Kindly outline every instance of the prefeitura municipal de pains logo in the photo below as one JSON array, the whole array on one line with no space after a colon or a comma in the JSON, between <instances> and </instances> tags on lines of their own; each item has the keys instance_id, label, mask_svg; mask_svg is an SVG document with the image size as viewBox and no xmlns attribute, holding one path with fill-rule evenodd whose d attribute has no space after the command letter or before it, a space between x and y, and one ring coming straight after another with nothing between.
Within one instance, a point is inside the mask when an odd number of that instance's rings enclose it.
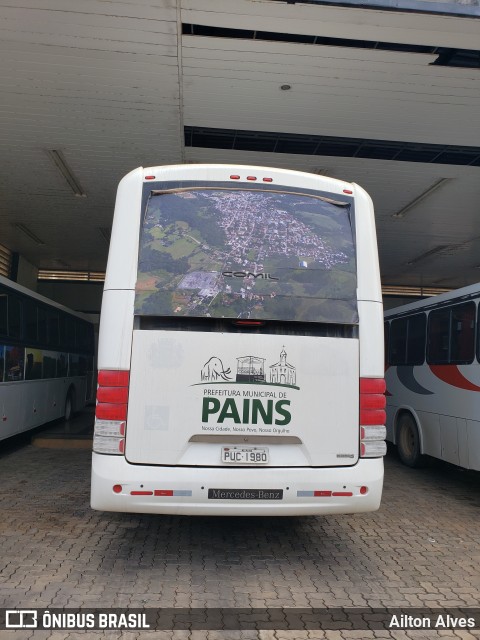
<instances>
[{"instance_id":1,"label":"prefeitura municipal de pains logo","mask_svg":"<svg viewBox=\"0 0 480 640\"><path fill-rule=\"evenodd\" d=\"M298 391L296 367L288 362L285 347L282 347L278 360L269 365L266 358L255 355L245 355L233 358L231 364L217 355L210 357L203 365L200 372L200 382L191 386L202 386L201 427L203 431L228 431L256 434L286 434L290 432L288 427L292 419L292 400L289 396L292 390Z\"/></svg>"}]
</instances>

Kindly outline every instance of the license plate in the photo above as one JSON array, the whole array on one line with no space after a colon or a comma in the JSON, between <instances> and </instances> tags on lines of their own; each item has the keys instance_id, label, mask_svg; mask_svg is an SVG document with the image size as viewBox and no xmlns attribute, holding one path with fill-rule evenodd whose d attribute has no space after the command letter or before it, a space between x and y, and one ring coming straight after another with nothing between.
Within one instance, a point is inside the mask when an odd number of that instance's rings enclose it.
<instances>
[{"instance_id":1,"label":"license plate","mask_svg":"<svg viewBox=\"0 0 480 640\"><path fill-rule=\"evenodd\" d=\"M229 464L267 464L269 461L268 448L242 447L222 447L222 462Z\"/></svg>"}]
</instances>

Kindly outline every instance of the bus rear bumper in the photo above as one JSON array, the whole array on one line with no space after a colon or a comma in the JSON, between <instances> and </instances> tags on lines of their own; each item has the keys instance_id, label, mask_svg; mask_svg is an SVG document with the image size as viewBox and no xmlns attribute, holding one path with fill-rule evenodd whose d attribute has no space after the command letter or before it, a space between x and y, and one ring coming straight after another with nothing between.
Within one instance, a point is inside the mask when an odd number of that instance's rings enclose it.
<instances>
[{"instance_id":1,"label":"bus rear bumper","mask_svg":"<svg viewBox=\"0 0 480 640\"><path fill-rule=\"evenodd\" d=\"M112 456L93 453L92 466L91 505L93 509L106 511L161 514L256 516L343 514L376 511L380 505L383 481L383 458L361 459L352 467L322 468L288 467L284 468L178 467L130 465L123 456Z\"/></svg>"}]
</instances>

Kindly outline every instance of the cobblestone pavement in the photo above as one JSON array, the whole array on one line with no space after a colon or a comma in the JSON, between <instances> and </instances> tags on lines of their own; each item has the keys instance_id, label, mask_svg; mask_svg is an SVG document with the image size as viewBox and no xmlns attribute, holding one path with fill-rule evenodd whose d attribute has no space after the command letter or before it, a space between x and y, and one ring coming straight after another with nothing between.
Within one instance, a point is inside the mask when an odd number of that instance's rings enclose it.
<instances>
[{"instance_id":1,"label":"cobblestone pavement","mask_svg":"<svg viewBox=\"0 0 480 640\"><path fill-rule=\"evenodd\" d=\"M373 514L292 518L215 518L99 513L89 509L90 452L83 450L53 450L26 446L0 454L0 607L258 607L440 607L479 606L480 584L480 475L439 464L419 470L406 469L393 454L387 458L384 494L381 510ZM181 640L285 640L315 638L334 640L370 638L479 638L480 632L463 630L425 631L147 631L139 632L21 631L0 631L1 640L107 638Z\"/></svg>"}]
</instances>

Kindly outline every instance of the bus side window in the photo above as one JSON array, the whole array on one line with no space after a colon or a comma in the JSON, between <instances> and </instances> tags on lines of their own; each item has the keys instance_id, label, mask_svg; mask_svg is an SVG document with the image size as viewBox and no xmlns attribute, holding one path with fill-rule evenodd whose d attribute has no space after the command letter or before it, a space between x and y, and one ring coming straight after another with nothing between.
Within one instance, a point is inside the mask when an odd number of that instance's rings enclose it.
<instances>
[{"instance_id":1,"label":"bus side window","mask_svg":"<svg viewBox=\"0 0 480 640\"><path fill-rule=\"evenodd\" d=\"M425 358L426 328L426 316L423 312L409 317L408 320L408 327L407 350L406 364L411 365L423 365Z\"/></svg>"},{"instance_id":2,"label":"bus side window","mask_svg":"<svg viewBox=\"0 0 480 640\"><path fill-rule=\"evenodd\" d=\"M0 335L6 336L8 333L8 298L6 290L2 287L0 287Z\"/></svg>"},{"instance_id":3,"label":"bus side window","mask_svg":"<svg viewBox=\"0 0 480 640\"><path fill-rule=\"evenodd\" d=\"M47 313L45 308L40 306L38 309L38 338L39 342L45 345L47 342Z\"/></svg>"},{"instance_id":4,"label":"bus side window","mask_svg":"<svg viewBox=\"0 0 480 640\"><path fill-rule=\"evenodd\" d=\"M75 350L75 326L74 319L70 316L66 316L66 345L69 350Z\"/></svg>"},{"instance_id":5,"label":"bus side window","mask_svg":"<svg viewBox=\"0 0 480 640\"><path fill-rule=\"evenodd\" d=\"M475 305L472 301L452 308L451 337L451 347L450 362L455 363L471 363L474 358L475 317Z\"/></svg>"},{"instance_id":6,"label":"bus side window","mask_svg":"<svg viewBox=\"0 0 480 640\"><path fill-rule=\"evenodd\" d=\"M22 301L18 298L9 294L8 307L8 331L9 337L14 338L22 338Z\"/></svg>"},{"instance_id":7,"label":"bus side window","mask_svg":"<svg viewBox=\"0 0 480 640\"><path fill-rule=\"evenodd\" d=\"M25 351L23 347L13 346L5 346L5 381L14 381L23 380L24 376L24 355Z\"/></svg>"},{"instance_id":8,"label":"bus side window","mask_svg":"<svg viewBox=\"0 0 480 640\"><path fill-rule=\"evenodd\" d=\"M79 321L76 321L76 351L82 351L86 350L87 346L86 342L87 338L86 328L83 322Z\"/></svg>"},{"instance_id":9,"label":"bus side window","mask_svg":"<svg viewBox=\"0 0 480 640\"><path fill-rule=\"evenodd\" d=\"M431 364L446 364L449 360L449 347L450 325L450 309L440 309L431 312L428 319L427 362Z\"/></svg>"},{"instance_id":10,"label":"bus side window","mask_svg":"<svg viewBox=\"0 0 480 640\"><path fill-rule=\"evenodd\" d=\"M37 303L33 300L27 299L24 301L25 321L25 338L28 343L37 343L38 339L38 328L37 307Z\"/></svg>"},{"instance_id":11,"label":"bus side window","mask_svg":"<svg viewBox=\"0 0 480 640\"><path fill-rule=\"evenodd\" d=\"M59 313L59 342L63 350L65 348L66 342L66 317L63 313Z\"/></svg>"},{"instance_id":12,"label":"bus side window","mask_svg":"<svg viewBox=\"0 0 480 640\"><path fill-rule=\"evenodd\" d=\"M477 332L476 339L477 359L480 363L480 317L478 317L478 314L480 314L480 305L478 305L477 317L477 321L476 334Z\"/></svg>"},{"instance_id":13,"label":"bus side window","mask_svg":"<svg viewBox=\"0 0 480 640\"><path fill-rule=\"evenodd\" d=\"M384 363L385 371L387 367L389 362L389 335L390 323L388 322L384 322Z\"/></svg>"},{"instance_id":14,"label":"bus side window","mask_svg":"<svg viewBox=\"0 0 480 640\"><path fill-rule=\"evenodd\" d=\"M390 339L389 343L390 347L389 362L392 365L401 365L405 364L406 360L407 330L407 318L392 320L390 330Z\"/></svg>"},{"instance_id":15,"label":"bus side window","mask_svg":"<svg viewBox=\"0 0 480 640\"><path fill-rule=\"evenodd\" d=\"M49 311L47 316L48 320L48 344L55 347L59 345L59 316L58 312L54 311Z\"/></svg>"}]
</instances>

